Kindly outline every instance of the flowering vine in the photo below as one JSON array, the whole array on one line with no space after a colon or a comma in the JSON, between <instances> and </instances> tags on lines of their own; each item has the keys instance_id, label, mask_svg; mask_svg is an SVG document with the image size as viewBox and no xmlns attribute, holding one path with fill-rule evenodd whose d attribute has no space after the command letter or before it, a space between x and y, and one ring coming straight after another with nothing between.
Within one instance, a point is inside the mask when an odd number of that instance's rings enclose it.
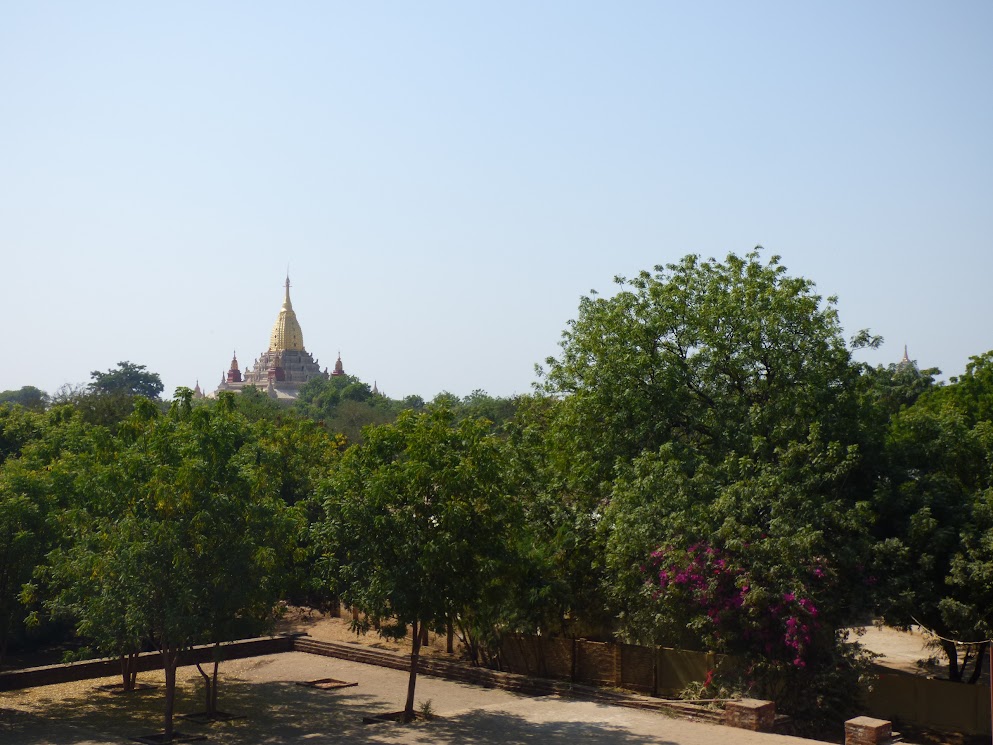
<instances>
[{"instance_id":1,"label":"flowering vine","mask_svg":"<svg viewBox=\"0 0 993 745\"><path fill-rule=\"evenodd\" d=\"M788 663L799 668L806 667L819 626L817 606L805 591L805 582L793 577L788 588L778 588L733 552L705 543L696 543L685 549L667 546L656 549L642 568L647 590L669 617L678 617L698 630L703 641L722 651L759 655L770 661ZM814 583L825 574L822 566L817 563L807 572Z\"/></svg>"}]
</instances>

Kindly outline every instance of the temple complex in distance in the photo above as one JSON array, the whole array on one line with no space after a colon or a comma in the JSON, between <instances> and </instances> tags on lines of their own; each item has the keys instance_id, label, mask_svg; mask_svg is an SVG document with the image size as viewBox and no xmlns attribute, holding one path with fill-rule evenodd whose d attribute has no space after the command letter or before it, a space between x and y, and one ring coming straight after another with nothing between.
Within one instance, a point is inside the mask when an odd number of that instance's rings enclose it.
<instances>
[{"instance_id":1,"label":"temple complex in distance","mask_svg":"<svg viewBox=\"0 0 993 745\"><path fill-rule=\"evenodd\" d=\"M247 386L254 386L276 399L292 400L298 396L300 388L313 378L345 375L340 354L331 373L326 368L322 371L318 363L305 348L301 328L291 304L289 288L290 282L288 276L285 285L285 298L270 336L269 348L257 358L252 366L241 372L236 354L232 358L228 371L223 375L216 392L226 391L239 392Z\"/></svg>"}]
</instances>

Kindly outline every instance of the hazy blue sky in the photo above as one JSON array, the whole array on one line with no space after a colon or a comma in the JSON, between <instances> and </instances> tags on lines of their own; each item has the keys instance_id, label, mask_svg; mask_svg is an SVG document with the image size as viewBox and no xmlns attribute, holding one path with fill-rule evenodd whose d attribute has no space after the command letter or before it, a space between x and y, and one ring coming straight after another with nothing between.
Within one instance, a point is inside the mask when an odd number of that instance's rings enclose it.
<instances>
[{"instance_id":1,"label":"hazy blue sky","mask_svg":"<svg viewBox=\"0 0 993 745\"><path fill-rule=\"evenodd\" d=\"M161 373L168 395L177 385L215 386L236 348L243 366L262 352L279 309L287 263L307 348L329 367L340 348L346 369L393 395L525 391L587 291L612 292L612 279L693 253L720 257L761 244L796 274L812 278L824 296L836 294L847 335L865 326L887 339L871 363L897 361L906 343L919 363L958 375L970 357L993 347L993 2L423 2L0 2L0 245L4 355L0 390L31 384L52 391L128 359Z\"/></svg>"}]
</instances>

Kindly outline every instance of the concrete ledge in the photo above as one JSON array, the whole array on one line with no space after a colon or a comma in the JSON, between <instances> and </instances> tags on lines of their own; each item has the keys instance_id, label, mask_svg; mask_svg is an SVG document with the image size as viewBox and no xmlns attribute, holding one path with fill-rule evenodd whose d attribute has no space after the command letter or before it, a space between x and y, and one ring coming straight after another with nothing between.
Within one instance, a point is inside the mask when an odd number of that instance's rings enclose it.
<instances>
[{"instance_id":1,"label":"concrete ledge","mask_svg":"<svg viewBox=\"0 0 993 745\"><path fill-rule=\"evenodd\" d=\"M121 670L119 658L101 658L92 660L7 671L0 673L0 692L103 677L120 676ZM226 660L292 651L294 640L292 636L274 636L221 643L221 660ZM198 645L182 654L179 662L180 666L213 661L214 645ZM157 652L140 653L137 662L138 673L162 668L161 655Z\"/></svg>"}]
</instances>

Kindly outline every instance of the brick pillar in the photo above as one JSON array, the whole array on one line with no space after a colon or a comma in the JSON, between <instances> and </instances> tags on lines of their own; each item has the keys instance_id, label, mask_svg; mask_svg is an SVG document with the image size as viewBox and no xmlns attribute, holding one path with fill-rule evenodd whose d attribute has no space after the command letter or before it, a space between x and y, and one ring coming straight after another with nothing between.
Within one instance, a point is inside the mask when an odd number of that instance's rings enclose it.
<instances>
[{"instance_id":1,"label":"brick pillar","mask_svg":"<svg viewBox=\"0 0 993 745\"><path fill-rule=\"evenodd\" d=\"M771 732L774 728L775 718L775 706L773 702L753 699L744 699L736 701L728 701L725 706L724 717L724 725L755 731Z\"/></svg>"},{"instance_id":2,"label":"brick pillar","mask_svg":"<svg viewBox=\"0 0 993 745\"><path fill-rule=\"evenodd\" d=\"M892 738L892 722L865 716L861 716L845 721L845 745L883 745L890 742Z\"/></svg>"}]
</instances>

